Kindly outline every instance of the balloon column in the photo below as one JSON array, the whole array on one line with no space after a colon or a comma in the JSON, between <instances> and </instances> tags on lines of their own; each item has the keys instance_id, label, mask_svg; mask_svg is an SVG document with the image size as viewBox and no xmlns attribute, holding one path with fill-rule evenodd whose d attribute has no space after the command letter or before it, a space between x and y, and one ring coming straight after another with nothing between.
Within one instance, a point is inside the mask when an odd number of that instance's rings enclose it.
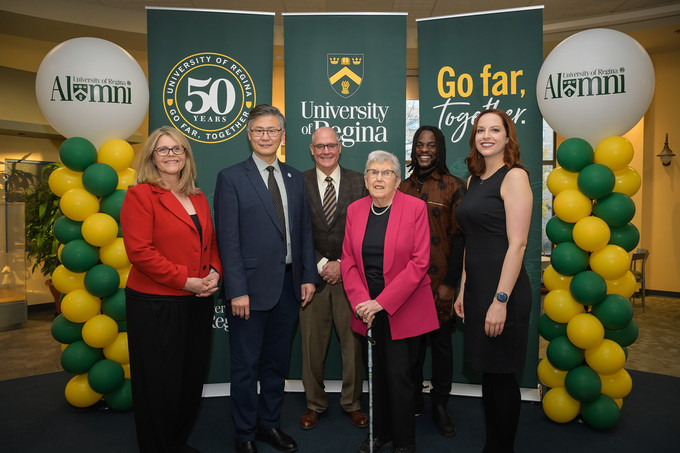
<instances>
[{"instance_id":1,"label":"balloon column","mask_svg":"<svg viewBox=\"0 0 680 453\"><path fill-rule=\"evenodd\" d=\"M120 211L127 187L135 181L135 172L130 166L134 157L133 149L124 139L134 134L146 115L149 97L146 78L140 66L128 52L111 42L95 38L84 37L68 40L54 47L43 59L36 75L36 98L44 116L55 129L67 138L58 151L62 165L49 178L50 189L59 197L62 216L55 221L54 234L60 243L59 256L61 264L52 274L53 285L63 294L62 313L52 324L52 336L64 345L60 362L65 370L76 375L66 384L65 395L68 402L76 407L89 407L104 398L109 406L116 410L128 410L132 407L125 313L125 296L123 291L131 265L126 254L119 225Z\"/></svg>"},{"instance_id":2,"label":"balloon column","mask_svg":"<svg viewBox=\"0 0 680 453\"><path fill-rule=\"evenodd\" d=\"M640 188L641 179L636 170L629 166L634 154L632 144L621 136L633 127L643 116L652 99L654 74L650 58L640 45L625 34L611 30L595 29L576 34L559 44L545 60L537 80L537 99L544 118L557 133L567 138L558 148L556 155L559 166L548 175L547 185L554 198L554 217L546 224L546 234L555 246L551 255L551 265L544 271L543 282L549 291L544 300L544 313L539 321L539 333L549 342L546 357L538 365L538 378L548 389L543 398L543 411L553 422L566 423L580 415L585 422L596 429L610 429L618 423L624 398L631 392L632 379L624 367L627 356L627 347L638 338L638 328L629 298L636 291L636 279L630 271L629 253L637 246L641 235L631 222L636 207L631 198Z\"/></svg>"}]
</instances>

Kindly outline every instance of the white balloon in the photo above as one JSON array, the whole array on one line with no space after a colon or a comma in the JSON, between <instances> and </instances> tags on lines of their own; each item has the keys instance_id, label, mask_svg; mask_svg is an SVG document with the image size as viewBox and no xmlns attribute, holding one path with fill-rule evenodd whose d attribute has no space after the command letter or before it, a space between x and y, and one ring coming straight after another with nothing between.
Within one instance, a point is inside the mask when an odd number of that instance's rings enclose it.
<instances>
[{"instance_id":1,"label":"white balloon","mask_svg":"<svg viewBox=\"0 0 680 453\"><path fill-rule=\"evenodd\" d=\"M68 40L54 47L43 59L36 75L36 97L41 110L48 122L60 133L68 138L75 136L87 138L98 148L109 139L126 139L136 132L143 121L147 111L149 100L148 84L142 69L130 54L116 44L97 38L84 37Z\"/></svg>"},{"instance_id":2,"label":"white balloon","mask_svg":"<svg viewBox=\"0 0 680 453\"><path fill-rule=\"evenodd\" d=\"M655 86L654 70L650 57L638 42L624 33L608 29L593 29L578 33L566 39L553 49L544 62L538 75L536 91L538 105L547 123L560 135L566 138L577 137L587 140L594 147L606 137L623 135L636 125L644 115L651 102Z\"/></svg>"}]
</instances>

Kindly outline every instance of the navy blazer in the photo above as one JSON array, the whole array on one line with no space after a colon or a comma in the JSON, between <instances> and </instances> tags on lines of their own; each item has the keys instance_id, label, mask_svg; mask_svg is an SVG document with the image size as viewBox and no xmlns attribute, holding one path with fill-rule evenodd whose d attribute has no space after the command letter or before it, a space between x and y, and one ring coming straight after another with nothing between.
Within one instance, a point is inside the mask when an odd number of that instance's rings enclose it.
<instances>
[{"instance_id":1,"label":"navy blazer","mask_svg":"<svg viewBox=\"0 0 680 453\"><path fill-rule=\"evenodd\" d=\"M215 229L224 272L222 297L227 301L239 296L250 295L250 310L269 310L277 303L281 295L285 272L286 242L268 189L251 155L247 160L223 170L218 174L214 199ZM305 187L302 173L279 161L288 201L288 217L291 245L293 281L296 298L301 301L301 285L305 283L317 283L317 275L312 230Z\"/></svg>"}]
</instances>

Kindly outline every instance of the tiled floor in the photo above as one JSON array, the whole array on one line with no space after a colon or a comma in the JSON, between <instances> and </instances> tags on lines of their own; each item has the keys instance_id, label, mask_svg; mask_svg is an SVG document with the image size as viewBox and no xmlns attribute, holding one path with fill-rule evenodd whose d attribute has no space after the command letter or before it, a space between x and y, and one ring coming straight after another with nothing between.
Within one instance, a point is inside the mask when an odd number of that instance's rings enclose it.
<instances>
[{"instance_id":1,"label":"tiled floor","mask_svg":"<svg viewBox=\"0 0 680 453\"><path fill-rule=\"evenodd\" d=\"M680 299L653 297L646 298L646 311L642 311L640 300L636 299L634 305L635 317L640 329L639 339L628 348L629 356L625 368L680 377ZM61 370L60 362L61 346L52 338L50 330L54 316L52 307L47 306L29 312L28 321L19 329L0 333L0 380L16 378L52 372ZM541 339L539 357L545 357L546 342Z\"/></svg>"}]
</instances>

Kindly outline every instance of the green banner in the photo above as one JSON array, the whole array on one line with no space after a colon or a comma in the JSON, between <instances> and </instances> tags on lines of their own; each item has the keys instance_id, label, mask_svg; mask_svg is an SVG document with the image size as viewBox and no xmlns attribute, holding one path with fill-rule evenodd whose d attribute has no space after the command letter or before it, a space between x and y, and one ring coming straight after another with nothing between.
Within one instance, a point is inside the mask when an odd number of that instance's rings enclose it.
<instances>
[{"instance_id":1,"label":"green banner","mask_svg":"<svg viewBox=\"0 0 680 453\"><path fill-rule=\"evenodd\" d=\"M522 387L537 387L538 340L537 325L541 307L540 288L542 137L542 119L535 97L536 82L542 62L542 7L536 7L418 20L420 124L438 126L447 138L447 162L453 174L465 178L469 175L464 160L470 151L469 142L474 120L478 113L489 108L496 108L506 111L516 124L522 160L529 171L534 197L531 228L525 258L525 264L534 292L526 366L520 378ZM479 382L479 376L465 366L462 359L462 331L454 335L455 379L461 382Z\"/></svg>"},{"instance_id":2,"label":"green banner","mask_svg":"<svg viewBox=\"0 0 680 453\"><path fill-rule=\"evenodd\" d=\"M149 131L164 125L173 125L189 138L198 170L198 185L212 204L217 173L222 169L246 159L251 153L245 129L246 119L253 106L263 103L272 103L273 37L274 13L259 13L206 10L147 8L148 64L150 100L149 105ZM223 306L219 300L215 310L211 361L208 382L224 382L229 380L229 364L228 329Z\"/></svg>"},{"instance_id":3,"label":"green banner","mask_svg":"<svg viewBox=\"0 0 680 453\"><path fill-rule=\"evenodd\" d=\"M286 145L286 162L301 170L311 169L314 165L309 149L313 132L319 127L329 126L337 130L342 146L341 166L363 172L367 155L373 150L382 149L402 157L405 140L406 48L406 14L375 13L371 14L284 14L286 113L287 124Z\"/></svg>"}]
</instances>

